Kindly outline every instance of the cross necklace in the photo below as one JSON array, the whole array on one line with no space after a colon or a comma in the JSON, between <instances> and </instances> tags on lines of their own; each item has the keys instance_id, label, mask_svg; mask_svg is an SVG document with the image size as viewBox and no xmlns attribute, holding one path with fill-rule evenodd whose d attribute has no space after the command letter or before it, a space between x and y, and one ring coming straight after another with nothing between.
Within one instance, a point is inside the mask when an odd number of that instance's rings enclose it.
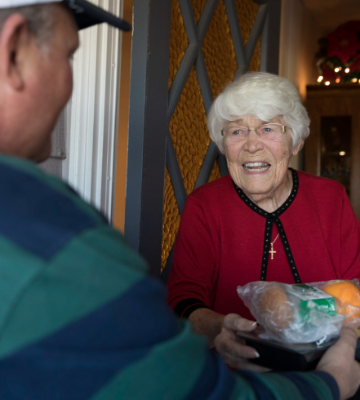
<instances>
[{"instance_id":1,"label":"cross necklace","mask_svg":"<svg viewBox=\"0 0 360 400\"><path fill-rule=\"evenodd\" d=\"M271 258L272 260L274 259L273 255L277 252L275 250L274 252L273 246L275 242L278 238L279 236L279 232L278 234L272 243L271 241L270 243L271 247L271 251L270 249L269 254L271 254ZM291 192L291 184L289 180L289 195L287 196L290 196Z\"/></svg>"},{"instance_id":2,"label":"cross necklace","mask_svg":"<svg viewBox=\"0 0 360 400\"><path fill-rule=\"evenodd\" d=\"M279 232L278 234L274 240L274 241L270 243L271 247L271 250L269 252L271 255L271 259L273 259L274 252L275 253L277 252L275 251L274 251L273 246L275 242L279 236Z\"/></svg>"},{"instance_id":3,"label":"cross necklace","mask_svg":"<svg viewBox=\"0 0 360 400\"><path fill-rule=\"evenodd\" d=\"M288 180L289 186L289 196L281 206L272 212L268 212L260 207L249 197L233 182L234 187L240 199L249 209L265 219L265 226L262 257L261 258L261 263L260 280L265 282L269 264L274 268L273 262L275 253L273 247L280 236L281 241L284 249L284 255L288 262L293 278L296 283L301 283L301 279L293 256L288 241L284 228L280 219L281 215L286 212L296 199L299 187L299 177L296 171L290 168L291 175ZM272 235L276 235L275 239L271 242ZM277 228L277 232L272 230L275 225ZM272 257L270 259L269 252L271 248ZM293 184L293 188L291 189L292 184Z\"/></svg>"}]
</instances>

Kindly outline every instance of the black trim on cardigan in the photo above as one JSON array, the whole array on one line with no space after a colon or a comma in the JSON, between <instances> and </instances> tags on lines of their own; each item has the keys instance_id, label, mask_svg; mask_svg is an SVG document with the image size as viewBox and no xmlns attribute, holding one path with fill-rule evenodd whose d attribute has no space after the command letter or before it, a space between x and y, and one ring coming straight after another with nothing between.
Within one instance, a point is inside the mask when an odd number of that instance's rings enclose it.
<instances>
[{"instance_id":1,"label":"black trim on cardigan","mask_svg":"<svg viewBox=\"0 0 360 400\"><path fill-rule=\"evenodd\" d=\"M233 181L233 184L241 200L255 212L266 219L264 240L262 262L261 269L260 280L265 281L266 279L267 268L269 259L269 253L273 223L275 223L278 229L279 235L283 244L286 256L288 260L290 268L296 283L301 283L300 276L296 267L294 259L283 227L279 216L288 209L295 199L298 192L299 185L298 174L294 169L290 168L291 174L292 172L293 186L291 192L288 198L277 210L272 213L267 212L258 206L251 200L246 195Z\"/></svg>"}]
</instances>

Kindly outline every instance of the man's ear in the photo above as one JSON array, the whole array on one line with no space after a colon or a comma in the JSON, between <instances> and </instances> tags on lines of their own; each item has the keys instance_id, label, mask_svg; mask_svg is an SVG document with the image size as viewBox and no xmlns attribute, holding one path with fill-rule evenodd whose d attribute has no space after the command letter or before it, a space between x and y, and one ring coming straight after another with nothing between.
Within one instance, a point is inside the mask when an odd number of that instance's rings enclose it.
<instances>
[{"instance_id":1,"label":"man's ear","mask_svg":"<svg viewBox=\"0 0 360 400\"><path fill-rule=\"evenodd\" d=\"M30 35L26 19L20 14L12 14L5 22L0 33L0 76L3 84L7 83L15 90L20 90L24 87L23 65L23 56L24 51L30 42Z\"/></svg>"},{"instance_id":2,"label":"man's ear","mask_svg":"<svg viewBox=\"0 0 360 400\"><path fill-rule=\"evenodd\" d=\"M296 147L292 150L292 155L294 156L300 151L302 143L302 141L300 140Z\"/></svg>"}]
</instances>

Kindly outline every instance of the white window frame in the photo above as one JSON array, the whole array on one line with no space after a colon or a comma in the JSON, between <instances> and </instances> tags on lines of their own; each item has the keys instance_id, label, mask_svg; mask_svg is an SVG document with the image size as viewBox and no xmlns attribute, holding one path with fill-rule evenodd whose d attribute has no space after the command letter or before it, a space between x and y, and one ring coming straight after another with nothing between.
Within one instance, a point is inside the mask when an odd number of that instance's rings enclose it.
<instances>
[{"instance_id":1,"label":"white window frame","mask_svg":"<svg viewBox=\"0 0 360 400\"><path fill-rule=\"evenodd\" d=\"M121 52L120 50L122 32L105 24L101 24L84 30L80 32L80 48L75 54L73 66L74 84L74 89L72 97L63 116L66 120L67 127L66 144L66 157L62 164L62 178L70 184L82 197L104 213L112 223L113 218L114 190L115 181L119 94ZM91 2L117 15L121 17L123 9L123 0L91 0Z\"/></svg>"}]
</instances>

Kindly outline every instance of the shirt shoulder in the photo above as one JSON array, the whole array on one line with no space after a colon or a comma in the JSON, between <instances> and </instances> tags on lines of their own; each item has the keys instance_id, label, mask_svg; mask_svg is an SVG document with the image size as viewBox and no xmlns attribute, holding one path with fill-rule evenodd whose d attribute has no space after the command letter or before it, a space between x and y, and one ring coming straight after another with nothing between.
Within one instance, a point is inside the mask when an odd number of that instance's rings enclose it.
<instances>
[{"instance_id":1,"label":"shirt shoulder","mask_svg":"<svg viewBox=\"0 0 360 400\"><path fill-rule=\"evenodd\" d=\"M205 184L194 190L188 197L189 198L197 199L202 202L203 200L207 201L215 197L219 196L223 197L231 193L236 194L230 175L227 175Z\"/></svg>"},{"instance_id":2,"label":"shirt shoulder","mask_svg":"<svg viewBox=\"0 0 360 400\"><path fill-rule=\"evenodd\" d=\"M54 256L75 237L88 229L107 224L105 217L93 207L85 202L65 183L58 179L43 172L34 164L28 161L11 157L0 156L0 184L2 188L2 194L0 198L0 238L43 260L49 260Z\"/></svg>"},{"instance_id":3,"label":"shirt shoulder","mask_svg":"<svg viewBox=\"0 0 360 400\"><path fill-rule=\"evenodd\" d=\"M299 181L300 189L301 191L301 186L304 186L304 189L307 190L311 189L312 193L318 193L323 195L327 193L345 193L345 188L341 184L331 179L323 177L317 176L301 171L296 171L299 177Z\"/></svg>"}]
</instances>

